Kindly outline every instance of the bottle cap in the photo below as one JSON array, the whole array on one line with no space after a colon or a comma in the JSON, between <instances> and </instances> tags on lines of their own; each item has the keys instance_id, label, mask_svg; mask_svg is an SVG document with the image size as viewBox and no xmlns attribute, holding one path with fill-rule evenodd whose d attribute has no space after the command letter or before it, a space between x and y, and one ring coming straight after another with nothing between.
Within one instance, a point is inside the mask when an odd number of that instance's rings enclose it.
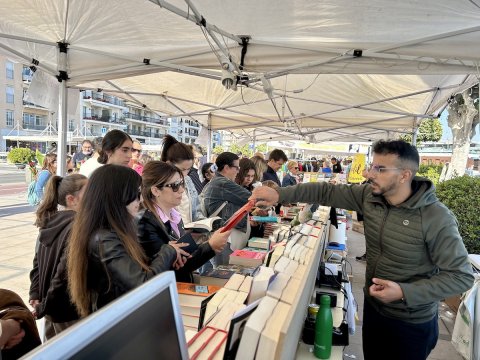
<instances>
[{"instance_id":1,"label":"bottle cap","mask_svg":"<svg viewBox=\"0 0 480 360\"><path fill-rule=\"evenodd\" d=\"M320 304L323 305L331 306L330 305L330 297L327 295L322 295L320 300Z\"/></svg>"}]
</instances>

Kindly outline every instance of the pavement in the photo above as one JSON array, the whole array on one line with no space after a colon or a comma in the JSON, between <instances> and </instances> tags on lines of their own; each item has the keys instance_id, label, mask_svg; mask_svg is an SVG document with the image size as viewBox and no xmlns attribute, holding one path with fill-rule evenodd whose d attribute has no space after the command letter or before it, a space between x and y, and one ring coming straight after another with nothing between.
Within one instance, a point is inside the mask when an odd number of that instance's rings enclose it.
<instances>
[{"instance_id":1,"label":"pavement","mask_svg":"<svg viewBox=\"0 0 480 360\"><path fill-rule=\"evenodd\" d=\"M34 213L35 209L26 203L26 183L19 183L17 177L13 176L5 177L5 173L11 171L16 174L13 169L0 164L0 188L6 190L0 193L0 237L1 241L0 262L0 284L2 288L13 290L19 294L27 305L30 282L29 275L33 261L38 230L33 224L35 217ZM358 311L359 321L356 328L356 333L350 337L350 345L344 349L344 359L363 359L362 349L361 328L363 316L363 290L366 263L355 260L355 256L362 255L365 251L365 240L363 235L349 230L347 236L348 255L347 259L351 266L352 291L358 304ZM455 350L450 342L455 316L445 304L441 302L440 309L439 324L440 334L436 347L428 358L430 360L461 360L462 358ZM385 359L389 358L387 353Z\"/></svg>"}]
</instances>

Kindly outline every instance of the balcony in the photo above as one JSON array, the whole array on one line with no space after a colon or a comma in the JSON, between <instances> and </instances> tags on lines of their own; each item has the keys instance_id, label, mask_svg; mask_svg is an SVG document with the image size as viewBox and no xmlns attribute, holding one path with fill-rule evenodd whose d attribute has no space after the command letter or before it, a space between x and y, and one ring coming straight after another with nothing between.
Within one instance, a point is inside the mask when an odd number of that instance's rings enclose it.
<instances>
[{"instance_id":1,"label":"balcony","mask_svg":"<svg viewBox=\"0 0 480 360\"><path fill-rule=\"evenodd\" d=\"M35 125L27 123L22 123L22 128L25 130L45 130L46 126L47 125Z\"/></svg>"},{"instance_id":2,"label":"balcony","mask_svg":"<svg viewBox=\"0 0 480 360\"><path fill-rule=\"evenodd\" d=\"M155 138L162 138L163 136L163 134L158 134L154 132L149 131L137 130L127 129L126 131L129 135L138 136L148 137Z\"/></svg>"},{"instance_id":3,"label":"balcony","mask_svg":"<svg viewBox=\"0 0 480 360\"><path fill-rule=\"evenodd\" d=\"M144 116L138 114L127 112L128 113L124 113L125 118L135 120L151 123L157 124L165 126L168 126L168 122L166 118L156 118L152 117Z\"/></svg>"},{"instance_id":4,"label":"balcony","mask_svg":"<svg viewBox=\"0 0 480 360\"><path fill-rule=\"evenodd\" d=\"M108 123L121 124L125 124L125 118L123 117L117 118L110 116L93 115L89 114L85 114L83 117L84 120L91 120Z\"/></svg>"}]
</instances>

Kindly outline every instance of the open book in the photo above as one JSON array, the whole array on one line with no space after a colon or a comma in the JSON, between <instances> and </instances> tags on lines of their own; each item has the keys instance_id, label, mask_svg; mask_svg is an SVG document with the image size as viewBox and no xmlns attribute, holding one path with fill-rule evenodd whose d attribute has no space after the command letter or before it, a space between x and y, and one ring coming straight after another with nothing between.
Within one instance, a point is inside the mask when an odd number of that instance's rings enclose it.
<instances>
[{"instance_id":1,"label":"open book","mask_svg":"<svg viewBox=\"0 0 480 360\"><path fill-rule=\"evenodd\" d=\"M213 228L214 230L214 226L215 222L221 221L221 217L216 216L208 218L199 220L197 220L197 221L185 224L184 227L186 229L203 229L208 231L212 231Z\"/></svg>"}]
</instances>

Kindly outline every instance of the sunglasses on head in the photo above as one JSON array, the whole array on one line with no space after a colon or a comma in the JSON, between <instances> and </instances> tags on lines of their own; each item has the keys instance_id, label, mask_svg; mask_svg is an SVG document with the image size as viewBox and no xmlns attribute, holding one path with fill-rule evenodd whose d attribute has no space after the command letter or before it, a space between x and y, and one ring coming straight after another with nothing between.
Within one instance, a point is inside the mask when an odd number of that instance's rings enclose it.
<instances>
[{"instance_id":1,"label":"sunglasses on head","mask_svg":"<svg viewBox=\"0 0 480 360\"><path fill-rule=\"evenodd\" d=\"M173 183L162 185L157 188L160 188L167 187L172 189L173 192L178 192L181 186L182 187L184 188L185 186L184 180L179 180Z\"/></svg>"}]
</instances>

